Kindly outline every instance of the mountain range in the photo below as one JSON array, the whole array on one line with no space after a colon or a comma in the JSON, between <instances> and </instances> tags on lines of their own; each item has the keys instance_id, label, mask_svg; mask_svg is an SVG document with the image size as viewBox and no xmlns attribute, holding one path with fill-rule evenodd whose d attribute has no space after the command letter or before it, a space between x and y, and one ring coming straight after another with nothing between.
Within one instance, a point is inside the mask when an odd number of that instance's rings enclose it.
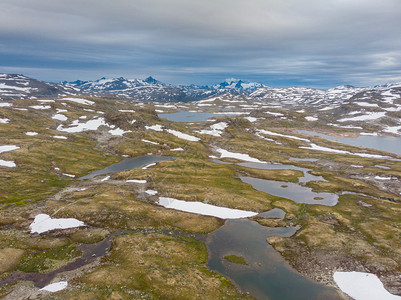
<instances>
[{"instance_id":1,"label":"mountain range","mask_svg":"<svg viewBox=\"0 0 401 300\"><path fill-rule=\"evenodd\" d=\"M357 87L346 85L335 87L325 91L312 88L300 87L278 88L269 87L255 82L250 82L232 78L211 86L187 85L170 85L157 80L150 76L145 79L127 79L123 77L113 78L103 78L93 81L84 81L80 80L69 82L53 83L42 81L18 74L0 74L0 100L9 100L29 98L57 97L71 95L82 95L111 97L148 102L189 102L224 95L234 96L243 95L259 100L272 103L276 102L285 105L308 105L331 104L337 102L342 102L368 94L377 98L383 93L394 89L401 90L401 83L370 87Z\"/></svg>"}]
</instances>

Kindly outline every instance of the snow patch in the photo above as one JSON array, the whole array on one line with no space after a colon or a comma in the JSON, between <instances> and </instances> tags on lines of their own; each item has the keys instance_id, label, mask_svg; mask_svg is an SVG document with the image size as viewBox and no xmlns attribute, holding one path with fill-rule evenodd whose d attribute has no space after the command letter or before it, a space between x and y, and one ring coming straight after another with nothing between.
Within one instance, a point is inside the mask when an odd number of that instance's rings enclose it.
<instances>
[{"instance_id":1,"label":"snow patch","mask_svg":"<svg viewBox=\"0 0 401 300\"><path fill-rule=\"evenodd\" d=\"M367 114L355 117L354 117L339 119L338 122L356 121L360 121L375 120L385 116L386 114L386 112L373 112Z\"/></svg>"},{"instance_id":2,"label":"snow patch","mask_svg":"<svg viewBox=\"0 0 401 300\"><path fill-rule=\"evenodd\" d=\"M85 123L81 123L80 124L78 120L73 121L73 123L68 128L64 128L63 125L59 125L57 128L58 131L73 133L81 132L89 130L96 130L101 126L107 126L107 124L104 119L105 118L100 117L100 118L90 120Z\"/></svg>"},{"instance_id":3,"label":"snow patch","mask_svg":"<svg viewBox=\"0 0 401 300\"><path fill-rule=\"evenodd\" d=\"M375 274L360 272L334 272L333 278L336 283L342 291L348 295L356 300L373 300L377 299L384 300L390 300L401 299L401 297L392 294L387 291L380 280Z\"/></svg>"},{"instance_id":4,"label":"snow patch","mask_svg":"<svg viewBox=\"0 0 401 300\"><path fill-rule=\"evenodd\" d=\"M59 281L61 282L57 282L47 285L39 290L41 290L41 291L56 292L60 291L64 289L68 286L68 282L66 281Z\"/></svg>"},{"instance_id":5,"label":"snow patch","mask_svg":"<svg viewBox=\"0 0 401 300\"><path fill-rule=\"evenodd\" d=\"M134 179L132 180L128 180L125 182L132 183L140 183L143 184L148 182L145 180L138 180Z\"/></svg>"},{"instance_id":6,"label":"snow patch","mask_svg":"<svg viewBox=\"0 0 401 300\"><path fill-rule=\"evenodd\" d=\"M28 136L35 136L39 134L36 132L26 132L24 133Z\"/></svg>"},{"instance_id":7,"label":"snow patch","mask_svg":"<svg viewBox=\"0 0 401 300\"><path fill-rule=\"evenodd\" d=\"M286 135L273 132L265 130L260 130L262 129L258 130L257 129L258 133L263 134L274 136L276 136L288 138L299 140L307 142L311 142L307 139L294 136Z\"/></svg>"},{"instance_id":8,"label":"snow patch","mask_svg":"<svg viewBox=\"0 0 401 300\"><path fill-rule=\"evenodd\" d=\"M67 121L68 119L65 115L61 114L54 114L56 115L52 116L52 119L62 121Z\"/></svg>"},{"instance_id":9,"label":"snow patch","mask_svg":"<svg viewBox=\"0 0 401 300\"><path fill-rule=\"evenodd\" d=\"M126 133L133 132L131 131L125 131L119 128L115 128L117 129L109 130L109 133L114 136L121 136Z\"/></svg>"},{"instance_id":10,"label":"snow patch","mask_svg":"<svg viewBox=\"0 0 401 300\"><path fill-rule=\"evenodd\" d=\"M232 152L219 148L215 151L220 153L220 158L233 158L244 161L259 163L267 163L259 160L260 159L254 158L252 157L247 154L237 153Z\"/></svg>"},{"instance_id":11,"label":"snow patch","mask_svg":"<svg viewBox=\"0 0 401 300\"><path fill-rule=\"evenodd\" d=\"M151 141L144 139L140 140L143 141L143 142L155 145L159 145L159 143Z\"/></svg>"},{"instance_id":12,"label":"snow patch","mask_svg":"<svg viewBox=\"0 0 401 300\"><path fill-rule=\"evenodd\" d=\"M174 130L170 129L168 129L167 132L174 135L175 136L181 139L187 140L190 141L196 142L200 141L200 138L190 135Z\"/></svg>"},{"instance_id":13,"label":"snow patch","mask_svg":"<svg viewBox=\"0 0 401 300\"><path fill-rule=\"evenodd\" d=\"M199 202L189 202L166 197L159 197L158 204L165 207L182 211L211 216L217 217L223 219L234 219L251 217L257 215L258 213L253 212L216 206Z\"/></svg>"},{"instance_id":14,"label":"snow patch","mask_svg":"<svg viewBox=\"0 0 401 300\"><path fill-rule=\"evenodd\" d=\"M94 101L86 100L88 99L76 98L64 98L60 100L74 102L80 104L88 105L92 105L96 103Z\"/></svg>"},{"instance_id":15,"label":"snow patch","mask_svg":"<svg viewBox=\"0 0 401 300\"><path fill-rule=\"evenodd\" d=\"M47 105L35 105L31 106L28 107L38 110L46 110L51 108L51 106Z\"/></svg>"},{"instance_id":16,"label":"snow patch","mask_svg":"<svg viewBox=\"0 0 401 300\"><path fill-rule=\"evenodd\" d=\"M156 131L163 131L163 126L161 125L154 125L150 126L145 126L146 129L148 129Z\"/></svg>"},{"instance_id":17,"label":"snow patch","mask_svg":"<svg viewBox=\"0 0 401 300\"><path fill-rule=\"evenodd\" d=\"M57 219L57 218L52 219L49 215L45 214L38 214L30 225L31 233L36 233L40 234L51 230L58 229L63 229L74 228L84 226L86 226L83 222L78 220L74 218L61 218Z\"/></svg>"},{"instance_id":18,"label":"snow patch","mask_svg":"<svg viewBox=\"0 0 401 300\"><path fill-rule=\"evenodd\" d=\"M153 196L157 194L158 194L158 192L154 190L147 190L144 192L151 196Z\"/></svg>"}]
</instances>

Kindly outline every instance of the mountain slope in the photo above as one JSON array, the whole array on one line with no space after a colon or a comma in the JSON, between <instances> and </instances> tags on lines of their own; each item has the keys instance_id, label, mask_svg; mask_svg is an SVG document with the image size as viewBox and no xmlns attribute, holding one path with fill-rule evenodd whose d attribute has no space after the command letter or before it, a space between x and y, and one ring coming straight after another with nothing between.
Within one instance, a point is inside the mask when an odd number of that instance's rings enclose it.
<instances>
[{"instance_id":1,"label":"mountain slope","mask_svg":"<svg viewBox=\"0 0 401 300\"><path fill-rule=\"evenodd\" d=\"M50 97L54 97L70 95L76 95L89 94L76 87L70 85L66 85L46 82L34 79L23 75L17 74L0 74L0 100L10 100L31 98Z\"/></svg>"}]
</instances>

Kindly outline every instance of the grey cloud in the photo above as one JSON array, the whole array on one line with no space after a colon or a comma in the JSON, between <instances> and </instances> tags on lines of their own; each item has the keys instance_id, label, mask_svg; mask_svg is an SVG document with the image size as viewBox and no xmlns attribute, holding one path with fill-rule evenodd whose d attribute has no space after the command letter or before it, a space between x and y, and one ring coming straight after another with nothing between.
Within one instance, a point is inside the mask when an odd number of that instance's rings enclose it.
<instances>
[{"instance_id":1,"label":"grey cloud","mask_svg":"<svg viewBox=\"0 0 401 300\"><path fill-rule=\"evenodd\" d=\"M215 74L242 74L249 77L266 75L266 80L271 79L273 74L291 78L296 75L300 83L309 78L312 85L320 77L324 78L330 73L333 83L351 80L356 83L370 82L372 76L396 81L400 77L401 39L401 0L302 0L288 0L284 1L270 0L134 0L117 0L113 1L95 0L71 0L67 1L53 0L3 0L0 4L0 67L24 66L23 62L30 56L37 58L38 63L24 64L28 70L38 70L41 62L48 60L47 68L42 72L49 74L58 70L72 70L81 62L82 67L75 69L83 74L111 75L118 72L135 75L146 73L177 81L182 73L204 78L207 72Z\"/></svg>"}]
</instances>

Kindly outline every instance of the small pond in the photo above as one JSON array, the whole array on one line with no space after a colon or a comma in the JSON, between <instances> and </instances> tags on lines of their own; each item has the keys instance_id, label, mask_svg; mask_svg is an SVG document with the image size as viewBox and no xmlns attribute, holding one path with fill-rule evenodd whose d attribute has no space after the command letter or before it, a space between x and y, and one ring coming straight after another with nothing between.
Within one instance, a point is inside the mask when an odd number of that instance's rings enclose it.
<instances>
[{"instance_id":1,"label":"small pond","mask_svg":"<svg viewBox=\"0 0 401 300\"><path fill-rule=\"evenodd\" d=\"M291 200L297 203L314 204L324 205L329 206L333 206L337 204L338 200L338 195L330 193L319 193L313 192L311 188L300 185L296 183L275 181L271 180L260 179L251 177L239 177L245 183L247 183L257 190L273 195L286 198Z\"/></svg>"},{"instance_id":2,"label":"small pond","mask_svg":"<svg viewBox=\"0 0 401 300\"><path fill-rule=\"evenodd\" d=\"M337 292L333 289L312 281L302 276L291 267L272 246L267 243L266 238L271 236L288 237L294 234L299 229L294 227L278 228L272 228L261 226L257 222L246 220L227 220L224 225L215 231L208 235L206 242L209 252L208 268L230 278L239 286L242 291L250 293L250 295L258 299L284 300L291 299L307 300L320 299L339 299ZM244 258L248 265L234 263L227 261L224 257L230 255L235 255Z\"/></svg>"},{"instance_id":3,"label":"small pond","mask_svg":"<svg viewBox=\"0 0 401 300\"><path fill-rule=\"evenodd\" d=\"M275 208L268 211L258 214L257 217L266 218L266 219L273 218L277 218L282 219L284 218L286 213L285 212L284 210L277 208Z\"/></svg>"},{"instance_id":4,"label":"small pond","mask_svg":"<svg viewBox=\"0 0 401 300\"><path fill-rule=\"evenodd\" d=\"M276 163L261 163L249 162L246 162L242 163L238 163L238 165L246 167L260 169L273 170L286 169L302 171L305 175L303 177L299 177L299 182L304 183L306 183L310 181L327 181L321 176L316 176L309 173L310 169L299 167L293 165L289 165Z\"/></svg>"},{"instance_id":5,"label":"small pond","mask_svg":"<svg viewBox=\"0 0 401 300\"><path fill-rule=\"evenodd\" d=\"M215 117L224 116L238 116L238 114L234 113L230 113L229 111L222 113L201 112L191 111L178 111L180 112L170 113L162 113L158 114L158 117L167 119L167 120L175 122L204 122L208 119Z\"/></svg>"},{"instance_id":6,"label":"small pond","mask_svg":"<svg viewBox=\"0 0 401 300\"><path fill-rule=\"evenodd\" d=\"M299 130L299 132L311 135L318 136L323 138L333 140L345 144L362 147L374 149L384 151L401 155L401 137L385 136L364 136L364 135L353 138L351 137L336 137L324 134L306 130Z\"/></svg>"},{"instance_id":7,"label":"small pond","mask_svg":"<svg viewBox=\"0 0 401 300\"><path fill-rule=\"evenodd\" d=\"M80 178L79 179L81 180L94 178L96 176L109 173L113 173L132 169L137 168L141 168L149 164L161 161L165 161L172 160L176 159L178 157L163 156L148 155L132 158L128 158L107 167L101 170L98 170Z\"/></svg>"}]
</instances>

